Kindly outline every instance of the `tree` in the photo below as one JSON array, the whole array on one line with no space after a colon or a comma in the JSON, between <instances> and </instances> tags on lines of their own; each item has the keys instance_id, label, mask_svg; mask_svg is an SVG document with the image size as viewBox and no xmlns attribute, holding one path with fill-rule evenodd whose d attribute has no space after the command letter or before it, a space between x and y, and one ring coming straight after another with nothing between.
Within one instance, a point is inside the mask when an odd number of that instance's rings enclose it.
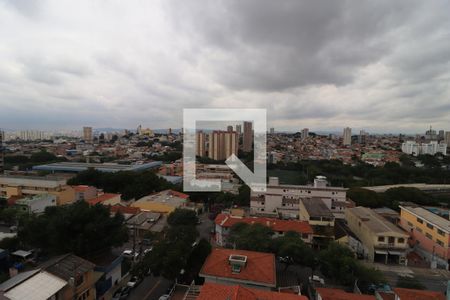
<instances>
[{"instance_id":1,"label":"tree","mask_svg":"<svg viewBox=\"0 0 450 300\"><path fill-rule=\"evenodd\" d=\"M300 234L290 231L292 232L288 232L283 236L273 239L271 247L272 251L276 253L277 256L282 257L288 258L286 262L286 269L289 265L294 264L311 267L313 270L316 266L316 260L312 248L304 243L301 238Z\"/></svg>"},{"instance_id":2,"label":"tree","mask_svg":"<svg viewBox=\"0 0 450 300\"><path fill-rule=\"evenodd\" d=\"M53 161L57 160L57 157L55 155L44 150L39 151L41 152L33 153L31 156L30 160L35 163L42 163L46 162Z\"/></svg>"},{"instance_id":3,"label":"tree","mask_svg":"<svg viewBox=\"0 0 450 300\"><path fill-rule=\"evenodd\" d=\"M330 243L328 248L323 250L319 254L319 259L321 272L326 276L332 279L341 284L348 285L352 285L355 279L354 272L356 262L350 249L346 247L336 243Z\"/></svg>"},{"instance_id":4,"label":"tree","mask_svg":"<svg viewBox=\"0 0 450 300\"><path fill-rule=\"evenodd\" d=\"M122 215L118 213L112 217L108 208L99 204L94 206L90 206L85 201L81 201L66 206L48 207L43 214L38 216L32 215L25 219L19 226L18 236L21 242L32 247L40 248L44 251L51 254L60 254L70 252L85 258L89 258L109 251L111 247L116 247L121 245L128 240L128 232L127 228L124 224L124 219Z\"/></svg>"},{"instance_id":5,"label":"tree","mask_svg":"<svg viewBox=\"0 0 450 300\"><path fill-rule=\"evenodd\" d=\"M182 225L190 225L194 226L198 223L198 218L195 212L196 211L185 209L178 208L173 211L173 212L169 214L167 221L169 225L173 226Z\"/></svg>"},{"instance_id":6,"label":"tree","mask_svg":"<svg viewBox=\"0 0 450 300\"><path fill-rule=\"evenodd\" d=\"M379 196L376 192L367 189L361 188L352 188L347 191L347 196L355 202L357 206L362 206L374 208L382 206L381 205L381 200Z\"/></svg>"},{"instance_id":7,"label":"tree","mask_svg":"<svg viewBox=\"0 0 450 300\"><path fill-rule=\"evenodd\" d=\"M266 252L270 249L273 232L270 228L261 224L254 224L250 225L243 223L237 223L230 228L229 243L235 245L237 249L251 250L252 251Z\"/></svg>"},{"instance_id":8,"label":"tree","mask_svg":"<svg viewBox=\"0 0 450 300\"><path fill-rule=\"evenodd\" d=\"M188 226L182 225L180 226L171 226L168 231L165 238L155 243L153 250L147 254L142 263L138 264L133 272L136 274L140 274L147 271L149 269L156 275L160 274L169 279L175 279L179 274L181 269L185 269L190 255L193 250L192 245L199 234L194 226Z\"/></svg>"}]
</instances>

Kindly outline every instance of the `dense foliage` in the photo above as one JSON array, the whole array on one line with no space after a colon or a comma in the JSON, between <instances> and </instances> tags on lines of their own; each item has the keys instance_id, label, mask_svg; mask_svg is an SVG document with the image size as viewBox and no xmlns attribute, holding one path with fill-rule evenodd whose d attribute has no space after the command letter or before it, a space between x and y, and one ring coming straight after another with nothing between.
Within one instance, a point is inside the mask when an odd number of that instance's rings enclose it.
<instances>
[{"instance_id":1,"label":"dense foliage","mask_svg":"<svg viewBox=\"0 0 450 300\"><path fill-rule=\"evenodd\" d=\"M59 254L72 252L82 257L87 258L98 255L107 251L112 247L120 246L128 240L128 232L121 214L110 217L110 212L108 208L99 204L94 206L90 206L85 202L81 201L70 205L53 207L48 207L42 215L31 215L23 220L19 227L18 237L22 243L31 247L38 248L50 254Z\"/></svg>"},{"instance_id":2,"label":"dense foliage","mask_svg":"<svg viewBox=\"0 0 450 300\"><path fill-rule=\"evenodd\" d=\"M41 151L34 153L29 157L24 155L11 155L5 156L5 165L8 170L13 166L18 166L20 170L24 170L31 169L31 167L37 164L52 163L52 162L65 161L66 159L61 157L57 157L53 154L48 152L45 150L41 150Z\"/></svg>"},{"instance_id":3,"label":"dense foliage","mask_svg":"<svg viewBox=\"0 0 450 300\"><path fill-rule=\"evenodd\" d=\"M352 188L347 192L347 196L354 201L355 201L356 205L374 208L381 207L388 207L398 211L399 202L413 202L420 205L440 205L440 203L445 203L450 206L450 199L438 198L427 194L417 188L403 187L389 188L386 192L381 193L377 193L373 191L362 188Z\"/></svg>"},{"instance_id":4,"label":"dense foliage","mask_svg":"<svg viewBox=\"0 0 450 300\"><path fill-rule=\"evenodd\" d=\"M333 186L354 187L381 185L387 185L403 183L450 183L450 170L441 167L450 164L450 158L445 157L440 159L436 156L420 156L418 160L424 163L425 167L421 168L415 167L409 156L403 156L401 160L401 165L396 163L387 163L382 167L377 167L361 162L357 162L354 166L350 165L344 165L340 160L305 160L294 163L281 163L268 165L268 170L269 176L280 176L283 182L282 171L292 171L285 174L289 177L294 176L300 182L290 182L294 184L303 184L308 182L312 182L316 175L325 175Z\"/></svg>"},{"instance_id":5,"label":"dense foliage","mask_svg":"<svg viewBox=\"0 0 450 300\"><path fill-rule=\"evenodd\" d=\"M101 188L106 192L117 193L121 193L124 200L137 199L155 192L171 188L174 186L151 171L138 172L124 171L113 173L101 172L94 169L90 169L79 173L76 177L69 180L67 184L74 185L89 185Z\"/></svg>"},{"instance_id":6,"label":"dense foliage","mask_svg":"<svg viewBox=\"0 0 450 300\"><path fill-rule=\"evenodd\" d=\"M195 226L198 220L198 218L195 212L196 211L190 210L177 208L176 210L169 214L167 221L170 226L188 225Z\"/></svg>"}]
</instances>

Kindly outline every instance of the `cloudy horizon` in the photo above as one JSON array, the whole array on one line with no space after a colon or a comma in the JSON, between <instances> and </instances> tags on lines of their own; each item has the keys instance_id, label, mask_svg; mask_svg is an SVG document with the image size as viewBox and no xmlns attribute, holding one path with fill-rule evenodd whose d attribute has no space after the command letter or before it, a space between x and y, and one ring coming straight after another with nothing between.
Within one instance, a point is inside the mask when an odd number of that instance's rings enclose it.
<instances>
[{"instance_id":1,"label":"cloudy horizon","mask_svg":"<svg viewBox=\"0 0 450 300\"><path fill-rule=\"evenodd\" d=\"M450 130L450 3L446 1L301 1L239 0L181 1L131 1L0 0L0 128L23 129L78 129L83 126L125 128L136 128L139 124L151 128L181 128L183 108L267 108L268 126L280 131L298 131L305 126L316 131L337 131L346 126L371 132L422 133L431 125L436 129Z\"/></svg>"}]
</instances>

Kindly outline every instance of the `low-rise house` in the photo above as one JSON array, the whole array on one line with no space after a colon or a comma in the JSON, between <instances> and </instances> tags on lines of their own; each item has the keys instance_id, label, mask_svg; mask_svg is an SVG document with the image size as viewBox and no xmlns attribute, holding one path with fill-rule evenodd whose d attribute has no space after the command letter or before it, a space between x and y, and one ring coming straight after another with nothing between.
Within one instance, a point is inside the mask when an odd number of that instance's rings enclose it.
<instances>
[{"instance_id":1,"label":"low-rise house","mask_svg":"<svg viewBox=\"0 0 450 300\"><path fill-rule=\"evenodd\" d=\"M308 222L311 226L313 230L313 244L314 244L320 247L322 244L326 244L329 240L334 240L334 232L335 216L331 211L325 204L321 198L305 198L300 201L299 205L300 217L299 216L300 221Z\"/></svg>"},{"instance_id":2,"label":"low-rise house","mask_svg":"<svg viewBox=\"0 0 450 300\"><path fill-rule=\"evenodd\" d=\"M77 186L72 186L75 192L75 201L86 201L91 199L97 197L98 191L96 187L85 185L75 185Z\"/></svg>"},{"instance_id":3,"label":"low-rise house","mask_svg":"<svg viewBox=\"0 0 450 300\"><path fill-rule=\"evenodd\" d=\"M155 225L163 218L160 213L148 212L143 211L137 214L126 220L126 224L130 231L132 236L134 230L136 233L136 237L143 238L146 233L152 231L160 232L158 225L158 230L152 230ZM163 225L167 225L167 220L168 219L164 218L165 224Z\"/></svg>"},{"instance_id":4,"label":"low-rise house","mask_svg":"<svg viewBox=\"0 0 450 300\"><path fill-rule=\"evenodd\" d=\"M138 207L142 211L149 211L159 213L168 214L172 212L177 208L195 209L195 206L191 206L189 200L189 195L179 192L172 190L165 190L160 192L150 195L144 197L131 204L131 207Z\"/></svg>"},{"instance_id":5,"label":"low-rise house","mask_svg":"<svg viewBox=\"0 0 450 300\"><path fill-rule=\"evenodd\" d=\"M62 299L96 300L96 292L95 285L99 277L94 275L94 264L84 259L72 254L66 254L61 256L51 259L39 267L43 270L63 280L68 283L61 292L62 294Z\"/></svg>"},{"instance_id":6,"label":"low-rise house","mask_svg":"<svg viewBox=\"0 0 450 300\"><path fill-rule=\"evenodd\" d=\"M30 196L20 199L15 202L15 206L22 210L23 211L25 211L29 213L34 213L38 214L44 212L46 207L55 206L56 206L56 196L51 194L38 194L36 195Z\"/></svg>"},{"instance_id":7,"label":"low-rise house","mask_svg":"<svg viewBox=\"0 0 450 300\"><path fill-rule=\"evenodd\" d=\"M113 205L120 204L121 200L121 194L109 193L102 193L104 194L100 194L96 197L86 200L90 205L95 205L99 203L103 205Z\"/></svg>"},{"instance_id":8,"label":"low-rise house","mask_svg":"<svg viewBox=\"0 0 450 300\"><path fill-rule=\"evenodd\" d=\"M450 221L422 207L416 206L400 206L401 212L399 225L408 232L411 238L410 242L416 252L423 256L426 260L430 262L432 267L449 268L450 254Z\"/></svg>"},{"instance_id":9,"label":"low-rise house","mask_svg":"<svg viewBox=\"0 0 450 300\"><path fill-rule=\"evenodd\" d=\"M214 248L207 258L200 271L199 276L204 278L206 283L213 283L229 285L242 285L246 287L269 290L276 287L276 273L275 258L274 254L242 250L224 249Z\"/></svg>"},{"instance_id":10,"label":"low-rise house","mask_svg":"<svg viewBox=\"0 0 450 300\"><path fill-rule=\"evenodd\" d=\"M283 236L287 232L291 231L299 233L303 241L311 244L313 231L310 225L306 222L291 220L282 220L273 218L257 217L240 217L222 213L218 215L215 220L215 240L218 246L226 246L230 229L233 225L238 223L255 224L259 224L264 225L272 229L274 233L273 237Z\"/></svg>"},{"instance_id":11,"label":"low-rise house","mask_svg":"<svg viewBox=\"0 0 450 300\"><path fill-rule=\"evenodd\" d=\"M112 255L105 255L91 261L95 264L94 271L98 274L100 272L101 276L95 285L96 289L96 298L100 299L109 291L117 285L122 278L122 267L123 255L116 256Z\"/></svg>"},{"instance_id":12,"label":"low-rise house","mask_svg":"<svg viewBox=\"0 0 450 300\"><path fill-rule=\"evenodd\" d=\"M363 244L365 249L367 249L367 253L360 253L370 261L399 264L406 264L406 256L409 246L407 242L409 235L398 227L382 217L369 208L363 207L355 207L346 210L346 218L348 226Z\"/></svg>"},{"instance_id":13,"label":"low-rise house","mask_svg":"<svg viewBox=\"0 0 450 300\"><path fill-rule=\"evenodd\" d=\"M197 300L212 300L210 299L219 300L275 300L279 299L288 300L308 300L308 298L304 296L292 294L269 291L262 290L254 288L249 288L244 286L238 285L227 285L211 283L206 283L200 288L200 292L196 299Z\"/></svg>"},{"instance_id":14,"label":"low-rise house","mask_svg":"<svg viewBox=\"0 0 450 300\"><path fill-rule=\"evenodd\" d=\"M338 289L332 288L316 288L316 300L376 300L375 296L359 294L351 293Z\"/></svg>"},{"instance_id":15,"label":"low-rise house","mask_svg":"<svg viewBox=\"0 0 450 300\"><path fill-rule=\"evenodd\" d=\"M39 269L21 273L0 284L0 299L19 300L27 299L28 300L49 299L60 300L71 299L69 298L65 298L65 289L69 286L68 282L48 272Z\"/></svg>"}]
</instances>

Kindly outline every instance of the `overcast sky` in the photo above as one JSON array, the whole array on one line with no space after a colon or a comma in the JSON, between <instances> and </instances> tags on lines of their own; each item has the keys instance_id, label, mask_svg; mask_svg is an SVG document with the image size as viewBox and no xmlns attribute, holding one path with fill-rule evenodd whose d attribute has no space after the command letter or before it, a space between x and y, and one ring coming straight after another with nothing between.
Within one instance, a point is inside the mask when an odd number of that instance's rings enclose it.
<instances>
[{"instance_id":1,"label":"overcast sky","mask_svg":"<svg viewBox=\"0 0 450 300\"><path fill-rule=\"evenodd\" d=\"M268 108L268 124L279 130L299 130L304 127L319 130L339 129L348 126L373 132L423 132L431 125L437 129L450 130L450 5L448 1L380 0L373 1L225 0L121 1L71 0L0 0L0 127L23 129L79 128L84 125L96 127L133 128L140 124L152 128L182 127L182 108Z\"/></svg>"}]
</instances>

